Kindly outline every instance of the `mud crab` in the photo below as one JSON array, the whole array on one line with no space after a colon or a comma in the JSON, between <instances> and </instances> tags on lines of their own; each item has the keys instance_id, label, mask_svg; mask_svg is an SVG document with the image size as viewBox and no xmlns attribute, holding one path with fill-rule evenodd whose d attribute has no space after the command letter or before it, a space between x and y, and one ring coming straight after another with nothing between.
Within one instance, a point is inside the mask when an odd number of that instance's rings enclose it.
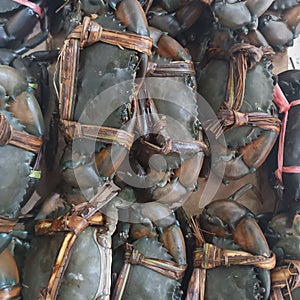
<instances>
[{"instance_id":1,"label":"mud crab","mask_svg":"<svg viewBox=\"0 0 300 300\"><path fill-rule=\"evenodd\" d=\"M227 299L268 299L271 287L270 270L274 268L276 260L275 256L270 250L262 231L258 225L253 214L244 206L232 200L224 199L226 200L216 200L207 205L199 216L192 218L192 226L195 232L196 240L196 248L194 251L194 270L190 280L186 299L216 299L217 294ZM216 290L215 281L216 276L220 279ZM226 278L226 284L223 286L221 278Z\"/></svg>"},{"instance_id":2,"label":"mud crab","mask_svg":"<svg viewBox=\"0 0 300 300\"><path fill-rule=\"evenodd\" d=\"M138 99L140 112L136 128L139 137L134 143L127 161L116 173L122 180L133 187L136 193L138 202L158 201L165 204L172 209L179 207L195 189L204 158L204 153L207 148L203 141L200 123L197 117L196 84L193 64L187 51L173 38L164 34L156 28L150 27L150 34L156 46L149 61L145 82L140 91ZM133 166L132 170L128 162ZM135 177L133 172L137 173Z\"/></svg>"},{"instance_id":3,"label":"mud crab","mask_svg":"<svg viewBox=\"0 0 300 300\"><path fill-rule=\"evenodd\" d=\"M280 121L277 117L276 106L272 103L274 86L272 76L272 67L269 58L273 51L268 47L257 47L244 43L238 43L231 45L228 41L224 48L214 48L208 49L208 62L203 68L199 69L198 84L198 92L205 98L217 115L219 122L212 122L202 117L204 130L213 133L217 141L223 133L226 141L225 145L219 143L215 146L228 152L225 156L221 155L218 162L213 166L213 171L218 173L218 165L221 161L226 163L224 179L238 179L256 170L264 162L271 150L279 134L280 128Z\"/></svg>"},{"instance_id":4,"label":"mud crab","mask_svg":"<svg viewBox=\"0 0 300 300\"><path fill-rule=\"evenodd\" d=\"M111 217L116 206L110 205L110 217L105 216L98 210L116 197L119 189L110 183L106 183L99 187L98 193L88 201L85 199L72 207L70 202L60 200L61 204L54 204L54 210L47 213L47 209L36 217L35 224L35 235L31 241L30 249L27 253L23 273L23 281L24 287L22 291L23 299L61 299L80 298L95 299L99 297L103 299L109 299L111 283L111 236L115 229L117 216ZM60 195L54 195L50 201L58 202ZM85 251L88 246L89 252Z\"/></svg>"},{"instance_id":5,"label":"mud crab","mask_svg":"<svg viewBox=\"0 0 300 300\"><path fill-rule=\"evenodd\" d=\"M148 36L148 30L143 11L138 2L128 0L119 4L115 13L108 13L104 4L93 5L87 1L82 2L82 7L74 8L80 16L81 8L88 11L83 11L86 16L68 37L60 55L58 75L58 84L61 127L69 148L72 146L72 158L66 153L62 160L65 180L73 186L79 186L74 177L77 167L84 165L91 165L90 172L89 184L99 181L97 173L105 177L111 176L123 160L134 139L133 130L136 119L136 95L143 79L148 56L151 48L151 40ZM101 15L94 15L93 19L87 16L91 9L98 11L105 10ZM128 15L133 8L134 14L129 23ZM121 17L121 22L126 25L127 29L116 19ZM103 61L102 56L103 55L108 58ZM103 53L100 55L94 55L94 53Z\"/></svg>"},{"instance_id":6,"label":"mud crab","mask_svg":"<svg viewBox=\"0 0 300 300\"><path fill-rule=\"evenodd\" d=\"M29 53L29 50L33 50L47 40L49 36L49 31L48 0L37 0L33 1L23 0L5 0L1 2L0 13L1 22L0 29L0 64L12 66L21 72L26 79L31 82L32 86L37 89L37 98L40 104L43 114L45 114L48 106L50 89L49 91L48 66L57 58L58 50L46 50L36 51Z\"/></svg>"},{"instance_id":7,"label":"mud crab","mask_svg":"<svg viewBox=\"0 0 300 300\"><path fill-rule=\"evenodd\" d=\"M125 244L125 250L116 249L113 261L113 274L117 277L112 297L114 299L152 299L156 298L167 299L181 299L180 284L186 265L185 243L180 229L177 224L173 210L181 205L194 189L202 164L204 153L206 147L202 140L202 135L197 116L197 109L194 68L187 51L173 38L150 26L150 34L156 47L153 50L149 62L145 80L138 97L140 113L137 122L137 131L140 138L136 140L131 149L129 161L141 173L131 185L137 201L126 210L126 214L135 219L129 223L123 224L123 229L115 236L121 238L121 244ZM131 183L124 173L124 164L116 173L124 183ZM135 283L142 277L147 277L146 281L138 285ZM155 293L148 289L150 285L155 288ZM178 99L187 103L182 107ZM174 120L180 120L179 124L174 124ZM124 263L120 258L125 256ZM160 164L163 160L165 165ZM191 175L191 165L193 170Z\"/></svg>"},{"instance_id":8,"label":"mud crab","mask_svg":"<svg viewBox=\"0 0 300 300\"><path fill-rule=\"evenodd\" d=\"M48 38L47 17L44 12L47 0L28 1L16 0L5 0L1 2L0 14L1 18L0 43L1 63L8 64L8 61L14 56L23 54L29 50L34 48ZM39 33L27 40L26 38L32 33L34 28L39 21L41 29Z\"/></svg>"},{"instance_id":9,"label":"mud crab","mask_svg":"<svg viewBox=\"0 0 300 300\"><path fill-rule=\"evenodd\" d=\"M1 21L0 28L0 64L10 66L16 68L26 79L36 91L35 94L44 116L45 116L49 109L50 97L48 66L57 58L58 50L45 50L33 51L38 46L43 49L42 43L47 41L49 37L49 2L46 0L35 0L31 1L25 0L5 0L1 2L0 11L0 17ZM54 154L53 154L55 146L45 142L44 144L47 164L49 169L53 166ZM44 136L45 141L48 140L47 129ZM51 9L54 10L53 2L51 2Z\"/></svg>"},{"instance_id":10,"label":"mud crab","mask_svg":"<svg viewBox=\"0 0 300 300\"><path fill-rule=\"evenodd\" d=\"M132 223L119 222L119 231L116 231L115 237L113 263L113 275L116 279L111 299L181 299L182 292L180 289L180 283L183 277L186 267L186 250L183 235L174 213L162 204L150 202L139 206L134 205L125 213L132 215L131 219Z\"/></svg>"}]
</instances>

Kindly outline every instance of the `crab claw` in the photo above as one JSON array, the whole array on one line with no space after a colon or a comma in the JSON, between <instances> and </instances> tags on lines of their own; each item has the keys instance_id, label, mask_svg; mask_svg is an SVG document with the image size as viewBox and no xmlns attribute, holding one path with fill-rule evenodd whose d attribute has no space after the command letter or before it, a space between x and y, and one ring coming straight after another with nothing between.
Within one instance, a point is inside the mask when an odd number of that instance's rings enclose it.
<instances>
[{"instance_id":1,"label":"crab claw","mask_svg":"<svg viewBox=\"0 0 300 300\"><path fill-rule=\"evenodd\" d=\"M213 5L213 11L216 19L223 25L230 28L230 29L235 30L241 28L245 26L251 22L251 15L246 5L246 1L242 1L240 2L236 1L235 3L229 3L226 1L216 1Z\"/></svg>"},{"instance_id":2,"label":"crab claw","mask_svg":"<svg viewBox=\"0 0 300 300\"><path fill-rule=\"evenodd\" d=\"M148 189L142 189L142 191L138 193L138 198L143 202L148 201L157 201L166 205L171 209L175 209L181 206L183 203L191 194L195 189L197 185L197 181L200 171L202 167L203 159L203 153L197 153L190 158L184 161L174 172L173 178L164 185L157 185Z\"/></svg>"},{"instance_id":3,"label":"crab claw","mask_svg":"<svg viewBox=\"0 0 300 300\"><path fill-rule=\"evenodd\" d=\"M1 279L0 292L2 296L1 298L4 299L16 299L20 296L21 290L19 274L17 266L14 258L10 251L6 248L0 255L0 277Z\"/></svg>"},{"instance_id":4,"label":"crab claw","mask_svg":"<svg viewBox=\"0 0 300 300\"><path fill-rule=\"evenodd\" d=\"M278 136L277 132L269 131L264 131L258 138L251 143L239 148L237 151L237 155L230 158L226 157L222 154L219 159L213 162L213 171L220 176L223 176L223 174L219 174L219 170L223 170L222 166L225 162L225 167L224 178L229 180L233 180L238 179L247 175L254 172L261 166L268 156L274 145ZM219 148L217 153L228 153L228 149L224 147L220 144L215 145Z\"/></svg>"},{"instance_id":5,"label":"crab claw","mask_svg":"<svg viewBox=\"0 0 300 300\"><path fill-rule=\"evenodd\" d=\"M268 257L271 255L268 244L265 238L263 233L254 218L243 218L236 226L235 230L232 232L232 236L235 243L239 245L242 249L250 253L257 255L262 255Z\"/></svg>"},{"instance_id":6,"label":"crab claw","mask_svg":"<svg viewBox=\"0 0 300 300\"><path fill-rule=\"evenodd\" d=\"M270 253L269 247L267 242L251 211L242 205L234 201L225 199L226 200L216 200L206 206L200 218L201 228L211 236L230 238L245 251L249 252L256 255L263 255L269 257Z\"/></svg>"},{"instance_id":7,"label":"crab claw","mask_svg":"<svg viewBox=\"0 0 300 300\"><path fill-rule=\"evenodd\" d=\"M266 14L261 17L259 21L259 28L262 33L268 42L271 46L280 50L280 51L284 50L284 47L289 46L292 44L293 40L293 34L286 23L282 19L277 17L278 16L270 14Z\"/></svg>"},{"instance_id":8,"label":"crab claw","mask_svg":"<svg viewBox=\"0 0 300 300\"><path fill-rule=\"evenodd\" d=\"M247 6L249 10L253 16L259 17L267 10L274 0L247 0L246 3Z\"/></svg>"}]
</instances>

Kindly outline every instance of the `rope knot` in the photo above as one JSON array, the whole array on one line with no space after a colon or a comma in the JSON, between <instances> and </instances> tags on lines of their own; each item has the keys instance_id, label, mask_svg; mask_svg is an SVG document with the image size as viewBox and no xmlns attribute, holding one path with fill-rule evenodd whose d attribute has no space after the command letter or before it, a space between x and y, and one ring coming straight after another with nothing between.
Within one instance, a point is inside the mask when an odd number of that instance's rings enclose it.
<instances>
[{"instance_id":1,"label":"rope knot","mask_svg":"<svg viewBox=\"0 0 300 300\"><path fill-rule=\"evenodd\" d=\"M291 106L287 99L286 98L278 84L277 84L274 86L273 101L277 106L279 108L279 112L281 113L285 113L289 111Z\"/></svg>"},{"instance_id":2,"label":"rope knot","mask_svg":"<svg viewBox=\"0 0 300 300\"><path fill-rule=\"evenodd\" d=\"M133 249L131 255L129 259L130 264L135 265L141 264L144 258L144 255L137 250L138 249Z\"/></svg>"},{"instance_id":3,"label":"rope knot","mask_svg":"<svg viewBox=\"0 0 300 300\"><path fill-rule=\"evenodd\" d=\"M103 29L101 25L96 22L91 20L91 18L86 16L83 20L80 35L80 47L81 49L101 39Z\"/></svg>"},{"instance_id":4,"label":"rope knot","mask_svg":"<svg viewBox=\"0 0 300 300\"><path fill-rule=\"evenodd\" d=\"M234 121L235 125L233 126L238 127L243 126L248 124L249 122L248 114L233 110L234 111L232 111L234 115L235 123Z\"/></svg>"},{"instance_id":5,"label":"rope knot","mask_svg":"<svg viewBox=\"0 0 300 300\"><path fill-rule=\"evenodd\" d=\"M92 44L97 41L100 40L102 35L103 29L101 25L94 21L92 21L90 17L86 16L83 20L82 24L77 26L69 35L67 41L71 39L75 39L79 40L80 46L81 50L82 49L87 46Z\"/></svg>"},{"instance_id":6,"label":"rope knot","mask_svg":"<svg viewBox=\"0 0 300 300\"><path fill-rule=\"evenodd\" d=\"M249 70L253 68L261 61L263 57L269 57L274 54L274 53L271 47L258 47L248 44L234 44L228 51L228 56L231 60L235 61L239 55L242 55L246 62Z\"/></svg>"}]
</instances>

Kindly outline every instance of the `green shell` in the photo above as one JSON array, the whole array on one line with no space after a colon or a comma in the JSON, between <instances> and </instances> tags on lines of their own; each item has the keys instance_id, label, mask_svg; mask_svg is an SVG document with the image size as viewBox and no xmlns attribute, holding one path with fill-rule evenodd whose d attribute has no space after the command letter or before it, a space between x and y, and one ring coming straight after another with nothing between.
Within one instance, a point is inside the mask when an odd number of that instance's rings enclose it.
<instances>
[{"instance_id":1,"label":"green shell","mask_svg":"<svg viewBox=\"0 0 300 300\"><path fill-rule=\"evenodd\" d=\"M172 139L187 139L194 140L196 136L194 124L198 119L198 114L196 82L195 77L188 74L184 76L169 76L146 78L146 84L150 94L153 98L159 114L167 116L167 129ZM156 55L151 57L150 62L158 64L172 64L172 62Z\"/></svg>"},{"instance_id":2,"label":"green shell","mask_svg":"<svg viewBox=\"0 0 300 300\"><path fill-rule=\"evenodd\" d=\"M256 297L262 294L260 288L263 288L259 279L257 275L257 271L254 267L250 266L231 266L229 267L218 267L213 269L207 270L207 273L205 289L205 300L216 300L227 299L236 300L245 299L249 300L264 299Z\"/></svg>"},{"instance_id":3,"label":"green shell","mask_svg":"<svg viewBox=\"0 0 300 300\"><path fill-rule=\"evenodd\" d=\"M234 300L243 299L251 300L262 299L269 299L271 283L270 275L270 271L252 266L234 265L224 267L220 266L207 270L207 275L205 291L205 300L222 299L230 299ZM255 217L250 210L237 202L229 200L216 200L206 206L199 217L199 223L204 235L205 241L223 249L242 251L246 251L247 249L234 240L233 235L236 225L243 219ZM259 255L263 253L268 253L266 249L262 250L259 246L256 250L248 250L253 255ZM249 229L245 226L244 230L247 231ZM218 283L216 287L216 282Z\"/></svg>"},{"instance_id":4,"label":"green shell","mask_svg":"<svg viewBox=\"0 0 300 300\"><path fill-rule=\"evenodd\" d=\"M165 299L163 300L174 299L180 299L180 283L176 281L140 265L134 265L130 274L122 300L140 300L145 299L150 300ZM134 247L143 254L148 257L159 258L164 260L171 261L172 259L165 248L157 240L144 237L133 243ZM122 255L114 255L113 260L113 268L114 272L118 273L122 264Z\"/></svg>"},{"instance_id":5,"label":"green shell","mask_svg":"<svg viewBox=\"0 0 300 300\"><path fill-rule=\"evenodd\" d=\"M97 290L99 286L100 276L103 266L101 266L101 256L100 247L96 240L96 235L97 229L88 226L78 237L73 245L72 252L69 263L64 275L58 294L57 300L82 299L94 299L97 294ZM39 292L46 287L58 252L63 238L63 233L59 233L52 236L43 236L33 238L30 248L26 256L25 264L23 272L23 283L24 287L22 291L24 300L38 299Z\"/></svg>"},{"instance_id":6,"label":"green shell","mask_svg":"<svg viewBox=\"0 0 300 300\"><path fill-rule=\"evenodd\" d=\"M116 46L98 42L82 50L80 54L79 65L77 88L77 95L74 114L74 120L84 124L104 126L120 129L132 117L130 112L132 97L135 87L135 79L138 61L138 56L137 51L120 48ZM80 139L72 142L72 152L84 157L83 165L91 163L94 153L100 151L107 146L106 144L92 140ZM112 14L104 14L93 20L97 22L104 28L122 31L126 29L116 20ZM63 165L63 168L68 169L68 165ZM94 181L98 179L93 177Z\"/></svg>"},{"instance_id":7,"label":"green shell","mask_svg":"<svg viewBox=\"0 0 300 300\"><path fill-rule=\"evenodd\" d=\"M30 164L34 157L33 153L11 145L0 146L0 157L1 155L0 164L1 179L0 188L0 213L2 216L13 217L17 216L20 208L20 204L23 200L23 196L25 195L30 179L29 177L31 170ZM13 128L24 132L24 127L19 123L17 119L13 118L10 113L2 112L9 121Z\"/></svg>"},{"instance_id":8,"label":"green shell","mask_svg":"<svg viewBox=\"0 0 300 300\"><path fill-rule=\"evenodd\" d=\"M242 107L241 107L240 112L262 112L271 113L275 108L272 101L273 99L273 84L270 61L262 60L255 68L248 71L247 73L245 85L245 93ZM198 93L204 97L213 110L213 111L217 112L220 106L225 99L228 72L229 68L229 63L224 60L217 60L213 59L207 64L205 68L199 71L199 75L197 78ZM250 143L260 135L262 131L260 128L251 126L243 126L241 127L231 129L225 132L225 137L228 148L235 149Z\"/></svg>"},{"instance_id":9,"label":"green shell","mask_svg":"<svg viewBox=\"0 0 300 300\"><path fill-rule=\"evenodd\" d=\"M41 111L33 92L29 89L26 81L22 75L15 69L11 67L0 65L0 111L6 118L12 127L14 129L22 132L26 132L36 136L42 136L44 132L44 125ZM31 166L36 154L8 144L0 146L0 173L1 177L0 190L0 215L15 218L19 212L21 203L27 191L29 186L32 182L29 176L32 170ZM26 124L21 124L19 120L15 117L13 113L8 111L10 106L7 101L12 99L14 101L23 101L30 110L27 114L31 113L30 121Z\"/></svg>"},{"instance_id":10,"label":"green shell","mask_svg":"<svg viewBox=\"0 0 300 300\"><path fill-rule=\"evenodd\" d=\"M134 82L138 59L137 52L132 50L122 49L116 46L100 42L87 47L81 52L78 76L77 95L77 99L75 108L74 119L86 124L106 126L116 128L122 127L127 116L126 115L132 99L131 98L135 87ZM123 31L125 30L112 14L104 14L93 20L100 24L105 28Z\"/></svg>"}]
</instances>

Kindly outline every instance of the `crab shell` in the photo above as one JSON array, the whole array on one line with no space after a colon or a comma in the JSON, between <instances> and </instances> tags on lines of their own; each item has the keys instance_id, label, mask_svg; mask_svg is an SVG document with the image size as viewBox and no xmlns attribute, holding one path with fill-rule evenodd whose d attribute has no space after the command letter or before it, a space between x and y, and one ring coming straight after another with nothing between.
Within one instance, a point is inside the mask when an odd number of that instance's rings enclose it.
<instances>
[{"instance_id":1,"label":"crab shell","mask_svg":"<svg viewBox=\"0 0 300 300\"><path fill-rule=\"evenodd\" d=\"M254 171L261 166L270 152L277 138L278 134L272 131L263 130L253 126L246 125L225 131L224 135L226 143L226 148L218 142L218 138L214 143L215 150L218 149L217 154L223 151L223 155L218 155L217 161L213 163L212 169L217 175L220 168L220 163L225 163L225 179L238 179ZM277 111L275 106L272 101L273 99L273 89L274 89L271 70L271 65L268 60L264 59L252 69L247 71L245 83L245 91L243 103L240 112L266 112L272 115L277 115ZM205 67L199 70L197 81L198 91L204 98L216 113L225 98L227 78L229 70L229 64L226 60L216 59L211 59ZM202 129L206 130L205 124Z\"/></svg>"},{"instance_id":2,"label":"crab shell","mask_svg":"<svg viewBox=\"0 0 300 300\"><path fill-rule=\"evenodd\" d=\"M129 222L118 222L118 228L113 237L113 278L117 279L113 287L112 299L181 299L180 283L180 279L157 272L143 264L128 263L128 259L124 260L124 247L120 247L126 242L148 259L156 258L166 261L174 262L182 267L186 266L187 261L185 241L182 230L174 213L165 205L158 202L153 202L142 204L136 203L122 212L131 217ZM124 278L124 270L128 267L131 269L128 277ZM124 216L121 211L121 217ZM167 271L170 268L166 266Z\"/></svg>"},{"instance_id":3,"label":"crab shell","mask_svg":"<svg viewBox=\"0 0 300 300\"><path fill-rule=\"evenodd\" d=\"M177 281L155 272L143 266L134 265L130 274L130 277L127 283L122 299L134 300L141 299L147 299L151 300L158 299L180 299L180 283ZM148 257L158 258L163 260L172 261L172 258L160 242L154 239L150 239L146 237L142 237L133 243L134 247L143 254ZM113 257L113 271L118 273L118 270L114 264L120 264L116 261L122 259L121 253L116 253Z\"/></svg>"},{"instance_id":4,"label":"crab shell","mask_svg":"<svg viewBox=\"0 0 300 300\"><path fill-rule=\"evenodd\" d=\"M165 210L169 210L161 204L157 203L150 203L141 211L145 219L145 216L150 223L134 223L130 224L128 240L134 247L137 250L146 257L151 258L157 258L166 261L174 261L182 265L186 265L186 256L184 239L180 227L175 221L174 213L166 218L159 218L160 214L164 215ZM131 264L130 274L127 279L124 292L121 299L181 299L180 280L176 280L156 272L142 265ZM113 273L115 277L120 273L123 262L123 249L120 247L114 251L113 260ZM118 287L118 281L114 289L113 297L119 297L116 291ZM154 217L153 223L149 220ZM142 278L147 280L139 282ZM125 223L124 231L127 223Z\"/></svg>"},{"instance_id":5,"label":"crab shell","mask_svg":"<svg viewBox=\"0 0 300 300\"><path fill-rule=\"evenodd\" d=\"M28 83L18 71L11 67L0 65L0 111L7 119L14 129L40 137L44 134L44 126L42 114L39 106L34 94L33 90L28 87ZM23 200L31 181L30 174L32 169L31 165L35 158L36 154L9 144L0 146L0 153L2 158L0 161L1 179L2 177L0 189L1 193L0 200L0 215L8 217L16 217L19 212L20 204Z\"/></svg>"},{"instance_id":6,"label":"crab shell","mask_svg":"<svg viewBox=\"0 0 300 300\"><path fill-rule=\"evenodd\" d=\"M268 223L264 233L272 250L276 255L277 261L276 268L274 269L275 273L278 266L279 272L283 272L281 270L285 268L289 268L289 261L300 261L300 224L299 211L296 204L294 208L289 210L289 212L283 212L279 213L270 219ZM293 299L297 299L300 294L300 290L297 284L294 288L290 286L290 292ZM289 299L288 295L283 298L285 299ZM291 275L299 276L298 275L291 273ZM290 285L291 281L286 283Z\"/></svg>"},{"instance_id":7,"label":"crab shell","mask_svg":"<svg viewBox=\"0 0 300 300\"><path fill-rule=\"evenodd\" d=\"M194 141L197 137L197 133L194 126L199 122L197 118L197 108L195 94L195 78L187 76L183 77L164 77L164 79L158 78L151 78L150 95L155 95L154 102L160 116L164 116L167 124L166 129L170 138L175 144L176 140L189 141ZM156 200L171 205L179 205L181 197L184 197L193 191L203 162L204 157L204 153L191 154L187 153L172 153L155 156L150 157L152 167L158 172L165 172L166 175L173 172L177 173L169 183L167 179L169 176L160 176L161 180L157 182L151 187L147 191L143 190L139 198L144 202L149 198L150 201ZM142 152L137 154L138 159L144 155Z\"/></svg>"},{"instance_id":8,"label":"crab shell","mask_svg":"<svg viewBox=\"0 0 300 300\"><path fill-rule=\"evenodd\" d=\"M101 229L97 228L88 227L79 235L72 249L72 253L59 290L57 299L94 299L103 295L109 295L109 284L105 286L106 278L110 277L111 249L103 244L101 246L99 237ZM47 287L49 278L58 252L60 247L65 233L56 233L56 235L35 237L32 239L30 249L27 253L23 273L23 283L25 287L22 291L23 299L38 299L39 294L43 288Z\"/></svg>"}]
</instances>

